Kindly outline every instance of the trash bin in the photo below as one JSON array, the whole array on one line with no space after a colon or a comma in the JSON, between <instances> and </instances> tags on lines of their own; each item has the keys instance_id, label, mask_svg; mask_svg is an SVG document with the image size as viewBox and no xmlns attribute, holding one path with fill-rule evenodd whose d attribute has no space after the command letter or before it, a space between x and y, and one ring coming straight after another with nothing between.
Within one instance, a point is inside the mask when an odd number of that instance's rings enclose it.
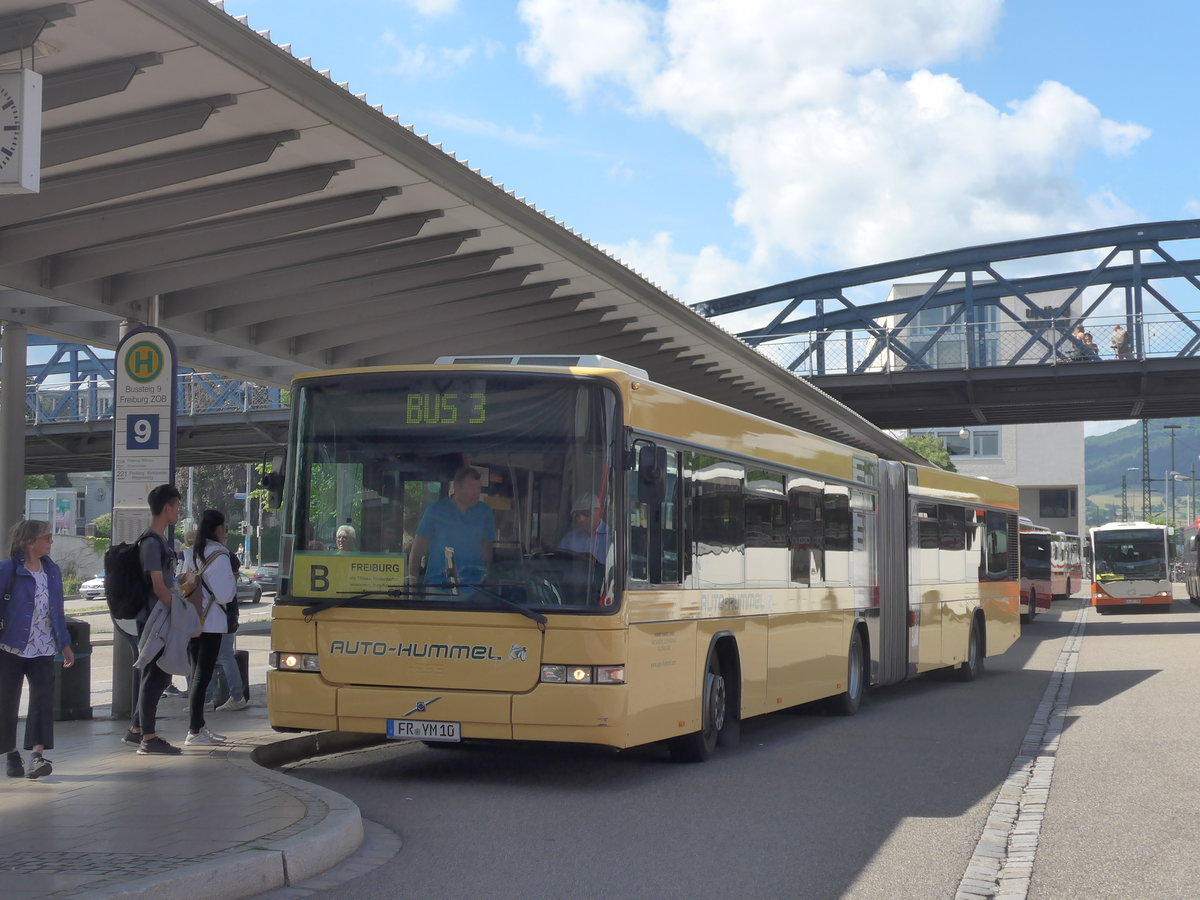
<instances>
[{"instance_id":1,"label":"trash bin","mask_svg":"<svg viewBox=\"0 0 1200 900\"><path fill-rule=\"evenodd\" d=\"M90 668L92 649L89 623L83 620L67 617L66 622L75 661L71 668L62 668L62 655L56 655L56 660L61 664L55 667L54 718L57 721L92 719Z\"/></svg>"}]
</instances>

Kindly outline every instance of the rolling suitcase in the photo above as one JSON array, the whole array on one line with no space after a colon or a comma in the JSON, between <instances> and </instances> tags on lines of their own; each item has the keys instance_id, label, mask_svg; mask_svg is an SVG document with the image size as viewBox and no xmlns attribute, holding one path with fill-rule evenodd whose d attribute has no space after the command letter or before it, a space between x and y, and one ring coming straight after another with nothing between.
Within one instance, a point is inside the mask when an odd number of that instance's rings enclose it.
<instances>
[{"instance_id":1,"label":"rolling suitcase","mask_svg":"<svg viewBox=\"0 0 1200 900\"><path fill-rule=\"evenodd\" d=\"M223 669L219 664L214 674L214 702L218 707L228 700L230 695L230 688ZM249 652L244 650L235 650L234 655L241 676L244 689L243 693L244 699L249 700L250 687L248 674L249 662Z\"/></svg>"}]
</instances>

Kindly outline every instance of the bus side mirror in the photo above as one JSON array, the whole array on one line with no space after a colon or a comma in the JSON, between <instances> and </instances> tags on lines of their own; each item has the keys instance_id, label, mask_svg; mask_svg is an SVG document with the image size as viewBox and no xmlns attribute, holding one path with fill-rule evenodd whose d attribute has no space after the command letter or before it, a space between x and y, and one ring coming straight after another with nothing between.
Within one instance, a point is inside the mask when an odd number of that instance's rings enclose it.
<instances>
[{"instance_id":1,"label":"bus side mirror","mask_svg":"<svg viewBox=\"0 0 1200 900\"><path fill-rule=\"evenodd\" d=\"M667 453L666 449L651 444L642 447L638 454L638 500L643 503L657 506L666 500L666 479Z\"/></svg>"},{"instance_id":2,"label":"bus side mirror","mask_svg":"<svg viewBox=\"0 0 1200 900\"><path fill-rule=\"evenodd\" d=\"M267 507L271 509L279 509L282 504L282 497L285 481L283 473L285 458L280 455L272 458L269 465L270 471L265 471L259 484L267 490ZM268 468L264 459L264 470Z\"/></svg>"}]
</instances>

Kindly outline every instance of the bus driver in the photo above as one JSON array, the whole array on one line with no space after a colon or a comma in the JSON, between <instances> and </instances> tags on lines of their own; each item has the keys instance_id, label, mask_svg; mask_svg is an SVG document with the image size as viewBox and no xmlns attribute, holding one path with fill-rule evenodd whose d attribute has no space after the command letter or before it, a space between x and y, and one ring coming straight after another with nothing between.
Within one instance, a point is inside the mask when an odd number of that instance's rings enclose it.
<instances>
[{"instance_id":1,"label":"bus driver","mask_svg":"<svg viewBox=\"0 0 1200 900\"><path fill-rule=\"evenodd\" d=\"M459 583L466 585L480 583L491 560L496 531L492 509L481 502L482 476L478 469L463 465L454 473L452 494L429 506L423 515L411 546L408 566L414 581L432 586L447 586L447 549L453 549L453 560Z\"/></svg>"}]
</instances>

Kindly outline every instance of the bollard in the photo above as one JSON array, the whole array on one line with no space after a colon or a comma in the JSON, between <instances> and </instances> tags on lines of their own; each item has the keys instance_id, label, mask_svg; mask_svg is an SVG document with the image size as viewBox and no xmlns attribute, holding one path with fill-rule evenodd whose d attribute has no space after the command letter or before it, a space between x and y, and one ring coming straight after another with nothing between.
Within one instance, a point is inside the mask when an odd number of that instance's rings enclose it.
<instances>
[{"instance_id":1,"label":"bollard","mask_svg":"<svg viewBox=\"0 0 1200 900\"><path fill-rule=\"evenodd\" d=\"M112 693L111 718L129 721L137 702L139 672L133 668L136 652L129 636L113 620L112 671Z\"/></svg>"},{"instance_id":2,"label":"bollard","mask_svg":"<svg viewBox=\"0 0 1200 900\"><path fill-rule=\"evenodd\" d=\"M92 719L90 669L92 650L90 634L90 624L83 620L67 617L66 622L75 659L74 665L68 669L61 667L62 655L56 655L56 660L61 664L55 668L54 719L58 721Z\"/></svg>"}]
</instances>

